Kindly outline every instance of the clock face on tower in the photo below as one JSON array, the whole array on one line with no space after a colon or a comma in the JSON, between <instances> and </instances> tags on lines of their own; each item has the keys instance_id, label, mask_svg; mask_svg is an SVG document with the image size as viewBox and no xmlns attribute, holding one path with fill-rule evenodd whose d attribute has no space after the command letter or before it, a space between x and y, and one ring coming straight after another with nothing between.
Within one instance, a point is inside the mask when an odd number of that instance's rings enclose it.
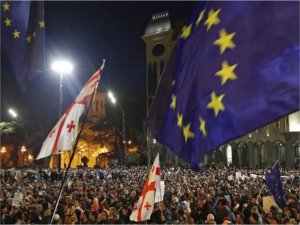
<instances>
[{"instance_id":1,"label":"clock face on tower","mask_svg":"<svg viewBox=\"0 0 300 225\"><path fill-rule=\"evenodd\" d=\"M160 44L156 44L153 48L152 50L152 54L157 57L163 55L165 51L165 49L164 45Z\"/></svg>"}]
</instances>

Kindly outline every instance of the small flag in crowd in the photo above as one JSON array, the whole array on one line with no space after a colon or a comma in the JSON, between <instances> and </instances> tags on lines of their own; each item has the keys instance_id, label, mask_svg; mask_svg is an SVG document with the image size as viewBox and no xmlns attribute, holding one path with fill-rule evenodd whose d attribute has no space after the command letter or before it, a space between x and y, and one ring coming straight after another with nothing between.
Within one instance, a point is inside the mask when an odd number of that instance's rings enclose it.
<instances>
[{"instance_id":1,"label":"small flag in crowd","mask_svg":"<svg viewBox=\"0 0 300 225\"><path fill-rule=\"evenodd\" d=\"M130 216L130 220L133 221L137 222L149 220L152 213L155 202L155 192L156 188L161 184L157 182L160 181L160 170L159 155L159 153L156 157L154 162L150 170L149 174L142 192L137 203L136 204Z\"/></svg>"},{"instance_id":2,"label":"small flag in crowd","mask_svg":"<svg viewBox=\"0 0 300 225\"><path fill-rule=\"evenodd\" d=\"M53 154L59 154L58 150L63 151L67 151L71 150L75 142L78 132L78 127L79 119L84 111L87 107L90 101L93 96L95 90L97 89L98 83L104 67L104 62L100 69L96 71L86 83L83 88L79 94L73 102L54 127L50 132L47 137L43 144L39 154L38 153L37 159L45 158Z\"/></svg>"},{"instance_id":3,"label":"small flag in crowd","mask_svg":"<svg viewBox=\"0 0 300 225\"><path fill-rule=\"evenodd\" d=\"M283 186L280 177L281 179L281 175L280 171L279 162L277 161L272 168L270 172L267 176L265 182L266 185L269 189L272 194L277 205L281 208L283 208L286 204L286 200Z\"/></svg>"},{"instance_id":4,"label":"small flag in crowd","mask_svg":"<svg viewBox=\"0 0 300 225\"><path fill-rule=\"evenodd\" d=\"M44 10L44 1L1 1L1 49L3 49L3 55L4 65L9 67L9 71L12 71L16 77L19 84L23 91L25 90L28 83L31 80L37 75L42 73L44 69L44 47L45 43L44 38L45 29Z\"/></svg>"},{"instance_id":5,"label":"small flag in crowd","mask_svg":"<svg viewBox=\"0 0 300 225\"><path fill-rule=\"evenodd\" d=\"M299 2L261 1L212 1L208 2L201 2L183 28L176 45L163 73L151 107L148 119L148 125L154 138L190 163L192 167L198 167L199 161L205 154L209 153L228 141L240 137L257 128L272 122L299 109Z\"/></svg>"}]
</instances>

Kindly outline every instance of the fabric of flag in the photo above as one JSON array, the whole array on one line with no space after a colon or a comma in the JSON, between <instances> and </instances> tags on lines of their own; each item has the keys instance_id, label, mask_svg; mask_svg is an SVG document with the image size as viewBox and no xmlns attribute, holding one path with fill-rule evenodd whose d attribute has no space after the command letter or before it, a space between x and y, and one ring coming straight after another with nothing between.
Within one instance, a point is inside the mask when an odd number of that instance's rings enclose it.
<instances>
[{"instance_id":1,"label":"fabric of flag","mask_svg":"<svg viewBox=\"0 0 300 225\"><path fill-rule=\"evenodd\" d=\"M155 193L156 187L161 184L159 182L157 185L157 180L161 181L160 180L160 178L158 180L158 176L160 177L160 172L159 153L156 157L154 162L150 170L149 174L142 192L137 203L136 204L130 216L130 220L133 221L137 222L149 220L152 213L155 202Z\"/></svg>"},{"instance_id":2,"label":"fabric of flag","mask_svg":"<svg viewBox=\"0 0 300 225\"><path fill-rule=\"evenodd\" d=\"M31 80L37 75L42 73L44 69L44 46L45 44L44 39L45 35L44 6L44 1L1 1L1 55L4 59L5 63L9 66L9 70L15 75L22 90L25 90L28 83Z\"/></svg>"},{"instance_id":3,"label":"fabric of flag","mask_svg":"<svg viewBox=\"0 0 300 225\"><path fill-rule=\"evenodd\" d=\"M278 160L272 168L270 172L267 176L265 182L266 186L268 187L270 191L273 196L276 203L281 209L286 206L286 200L283 186L280 178L281 176L279 164Z\"/></svg>"},{"instance_id":4,"label":"fabric of flag","mask_svg":"<svg viewBox=\"0 0 300 225\"><path fill-rule=\"evenodd\" d=\"M37 157L39 159L47 157L53 154L57 154L61 151L67 151L71 150L75 142L76 138L78 134L78 126L79 120L82 114L87 107L90 101L90 98L93 97L94 92L97 87L101 75L103 70L104 64L100 69L96 71L94 75L88 80L79 94L51 131L50 132L47 137L43 144L41 149Z\"/></svg>"},{"instance_id":5,"label":"fabric of flag","mask_svg":"<svg viewBox=\"0 0 300 225\"><path fill-rule=\"evenodd\" d=\"M201 2L183 28L173 52L169 59L158 86L148 117L148 125L153 136L162 144L166 145L172 151L189 162L192 167L198 167L199 160L206 154L211 152L221 145L231 140L242 136L285 115L299 110L299 2L259 1L225 1L223 2Z\"/></svg>"}]
</instances>

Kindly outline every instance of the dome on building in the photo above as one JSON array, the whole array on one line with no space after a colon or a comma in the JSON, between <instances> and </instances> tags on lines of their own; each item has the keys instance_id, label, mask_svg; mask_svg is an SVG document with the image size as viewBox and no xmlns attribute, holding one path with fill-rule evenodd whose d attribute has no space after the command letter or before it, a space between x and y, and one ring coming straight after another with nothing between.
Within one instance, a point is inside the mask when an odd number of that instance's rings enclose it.
<instances>
[{"instance_id":1,"label":"dome on building","mask_svg":"<svg viewBox=\"0 0 300 225\"><path fill-rule=\"evenodd\" d=\"M145 31L145 35L147 35L157 33L164 31L167 31L171 29L171 22L169 17L168 12L163 12L161 13L160 13L153 15L151 20L147 26Z\"/></svg>"}]
</instances>

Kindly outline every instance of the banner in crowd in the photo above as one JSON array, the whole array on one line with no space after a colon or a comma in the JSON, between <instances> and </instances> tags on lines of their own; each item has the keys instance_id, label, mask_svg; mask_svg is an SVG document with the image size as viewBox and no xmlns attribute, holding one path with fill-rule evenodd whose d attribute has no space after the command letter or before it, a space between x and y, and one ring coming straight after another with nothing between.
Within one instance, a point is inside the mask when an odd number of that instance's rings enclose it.
<instances>
[{"instance_id":1,"label":"banner in crowd","mask_svg":"<svg viewBox=\"0 0 300 225\"><path fill-rule=\"evenodd\" d=\"M165 188L165 184L164 181L160 181L160 185L157 189L156 187L155 198L155 203L163 201L164 197ZM158 184L158 182L155 183Z\"/></svg>"},{"instance_id":2,"label":"banner in crowd","mask_svg":"<svg viewBox=\"0 0 300 225\"><path fill-rule=\"evenodd\" d=\"M270 211L271 206L273 206L278 207L278 206L275 201L273 196L264 196L263 199L263 209L265 213L271 212Z\"/></svg>"},{"instance_id":3,"label":"banner in crowd","mask_svg":"<svg viewBox=\"0 0 300 225\"><path fill-rule=\"evenodd\" d=\"M158 153L153 164L150 170L149 174L142 192L137 203L136 204L130 216L130 220L132 221L139 222L149 220L152 213L155 202L155 192L159 186L160 182L157 185L157 181L160 180L160 170L159 155ZM159 179L157 178L159 175Z\"/></svg>"},{"instance_id":4,"label":"banner in crowd","mask_svg":"<svg viewBox=\"0 0 300 225\"><path fill-rule=\"evenodd\" d=\"M17 191L14 195L13 202L12 201L12 206L19 207L20 207L20 204L23 199L23 195L22 192Z\"/></svg>"}]
</instances>

